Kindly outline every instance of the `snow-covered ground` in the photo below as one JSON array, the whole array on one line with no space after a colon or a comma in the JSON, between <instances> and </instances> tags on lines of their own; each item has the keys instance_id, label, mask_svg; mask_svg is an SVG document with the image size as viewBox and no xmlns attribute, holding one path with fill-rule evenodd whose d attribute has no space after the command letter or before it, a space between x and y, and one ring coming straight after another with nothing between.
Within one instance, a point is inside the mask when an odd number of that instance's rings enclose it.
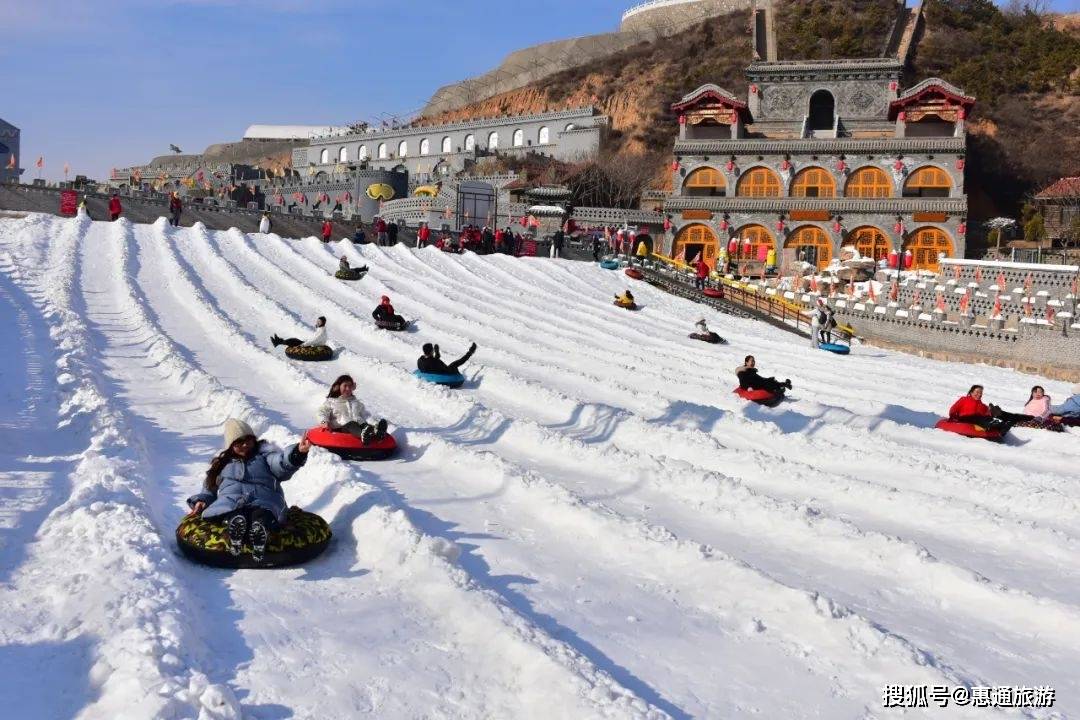
<instances>
[{"instance_id":1,"label":"snow-covered ground","mask_svg":"<svg viewBox=\"0 0 1080 720\"><path fill-rule=\"evenodd\" d=\"M0 221L0 565L0 685L6 718L747 718L887 718L902 714L881 704L884 686L1053 686L1055 710L1005 711L1030 717L1080 716L1079 435L1020 429L1002 446L932 430L937 417L975 381L987 385L987 400L1019 410L1036 378L997 368L936 362L863 346L841 359L764 324L730 318L634 282L640 313L613 308L610 297L632 280L589 264L287 240L280 237L36 216ZM287 443L309 426L332 378L351 372L370 411L387 418L404 451L391 462L349 464L319 449L286 487L289 500L329 519L336 537L325 555L305 567L276 571L221 571L194 565L176 553L173 531L221 438L222 420L240 415L273 441ZM410 375L421 344L431 340L455 357L474 339L480 346L461 391L421 383ZM774 410L748 405L733 395L733 370L751 352L766 374L794 379L792 398ZM301 335L322 314L341 356L325 364L294 364L268 345L270 334ZM375 329L368 314L383 293L417 327L395 335ZM345 283L331 277L341 252L372 269L363 282ZM731 344L711 347L686 338L701 315ZM994 710L953 707L939 717L988 717ZM1065 383L1044 382L1056 400L1065 397Z\"/></svg>"}]
</instances>

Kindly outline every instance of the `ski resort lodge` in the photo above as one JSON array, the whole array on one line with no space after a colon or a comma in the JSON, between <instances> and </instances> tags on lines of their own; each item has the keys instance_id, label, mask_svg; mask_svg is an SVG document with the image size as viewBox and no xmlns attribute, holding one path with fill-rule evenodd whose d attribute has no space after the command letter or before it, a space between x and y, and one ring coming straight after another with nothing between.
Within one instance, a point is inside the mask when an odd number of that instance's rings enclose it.
<instances>
[{"instance_id":1,"label":"ski resort lodge","mask_svg":"<svg viewBox=\"0 0 1080 720\"><path fill-rule=\"evenodd\" d=\"M691 259L699 253L711 267L725 250L732 261L773 259L773 265L800 258L823 267L846 245L854 245L862 255L880 259L894 249L912 252L913 267L937 271L940 257L964 257L967 208L964 186L965 120L975 101L960 89L933 77L903 91L899 86L903 63L894 57L822 61L755 61L748 67L749 93L745 101L713 84L701 86L673 105L681 123L673 161L673 192L663 206L672 226L667 253Z\"/></svg>"}]
</instances>

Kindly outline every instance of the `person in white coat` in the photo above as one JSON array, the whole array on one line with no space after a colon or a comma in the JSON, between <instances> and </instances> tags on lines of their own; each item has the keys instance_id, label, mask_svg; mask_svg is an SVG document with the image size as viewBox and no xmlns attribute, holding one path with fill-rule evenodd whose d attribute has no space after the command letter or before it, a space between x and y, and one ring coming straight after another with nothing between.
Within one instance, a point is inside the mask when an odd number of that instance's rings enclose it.
<instances>
[{"instance_id":1,"label":"person in white coat","mask_svg":"<svg viewBox=\"0 0 1080 720\"><path fill-rule=\"evenodd\" d=\"M317 346L326 346L328 343L328 336L326 326L326 317L320 316L317 320L312 336L307 340L301 340L297 338L293 338L283 339L276 334L271 337L271 341L274 347L281 345L286 345L287 347L304 346L312 347Z\"/></svg>"},{"instance_id":2,"label":"person in white coat","mask_svg":"<svg viewBox=\"0 0 1080 720\"><path fill-rule=\"evenodd\" d=\"M264 212L260 220L259 227L259 233L266 234L270 233L272 225L269 212Z\"/></svg>"},{"instance_id":3,"label":"person in white coat","mask_svg":"<svg viewBox=\"0 0 1080 720\"><path fill-rule=\"evenodd\" d=\"M366 444L386 436L387 422L384 418L373 425L366 414L364 406L354 394L356 385L350 375L342 375L334 381L326 398L317 413L321 427L336 431L350 433Z\"/></svg>"},{"instance_id":4,"label":"person in white coat","mask_svg":"<svg viewBox=\"0 0 1080 720\"><path fill-rule=\"evenodd\" d=\"M820 347L820 333L825 317L823 306L823 301L819 298L814 309L811 314L811 332L810 336L811 342L811 346L816 349Z\"/></svg>"}]
</instances>

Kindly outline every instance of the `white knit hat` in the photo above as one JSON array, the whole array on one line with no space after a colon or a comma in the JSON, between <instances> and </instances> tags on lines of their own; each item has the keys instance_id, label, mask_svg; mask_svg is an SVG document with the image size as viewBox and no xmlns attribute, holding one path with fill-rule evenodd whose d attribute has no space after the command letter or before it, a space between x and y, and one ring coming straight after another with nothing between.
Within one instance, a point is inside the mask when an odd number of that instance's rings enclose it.
<instances>
[{"instance_id":1,"label":"white knit hat","mask_svg":"<svg viewBox=\"0 0 1080 720\"><path fill-rule=\"evenodd\" d=\"M229 418L224 425L224 429L225 449L230 448L235 441L248 436L255 437L255 433L248 424L240 420L233 418Z\"/></svg>"}]
</instances>

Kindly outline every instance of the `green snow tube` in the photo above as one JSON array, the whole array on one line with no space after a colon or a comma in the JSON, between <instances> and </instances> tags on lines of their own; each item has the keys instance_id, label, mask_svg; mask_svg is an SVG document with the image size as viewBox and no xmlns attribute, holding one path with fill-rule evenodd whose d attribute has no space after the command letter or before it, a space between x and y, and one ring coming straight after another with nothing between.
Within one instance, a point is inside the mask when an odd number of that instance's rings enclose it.
<instances>
[{"instance_id":1,"label":"green snow tube","mask_svg":"<svg viewBox=\"0 0 1080 720\"><path fill-rule=\"evenodd\" d=\"M176 530L176 540L181 551L193 561L215 567L234 568L263 568L284 567L304 563L324 552L332 536L330 526L320 517L294 506L288 510L286 523L280 531L270 535L262 561L256 562L252 556L250 544L245 543L240 554L235 556L230 553L225 523L205 520L200 516L186 516Z\"/></svg>"},{"instance_id":2,"label":"green snow tube","mask_svg":"<svg viewBox=\"0 0 1080 720\"><path fill-rule=\"evenodd\" d=\"M310 346L298 345L300 346L287 347L285 353L290 359L305 361L326 361L333 358L333 350L328 346L323 345L317 346Z\"/></svg>"},{"instance_id":3,"label":"green snow tube","mask_svg":"<svg viewBox=\"0 0 1080 720\"><path fill-rule=\"evenodd\" d=\"M365 273L358 269L353 268L346 270L340 269L335 273L335 277L340 280L355 281L360 280L364 277Z\"/></svg>"}]
</instances>

